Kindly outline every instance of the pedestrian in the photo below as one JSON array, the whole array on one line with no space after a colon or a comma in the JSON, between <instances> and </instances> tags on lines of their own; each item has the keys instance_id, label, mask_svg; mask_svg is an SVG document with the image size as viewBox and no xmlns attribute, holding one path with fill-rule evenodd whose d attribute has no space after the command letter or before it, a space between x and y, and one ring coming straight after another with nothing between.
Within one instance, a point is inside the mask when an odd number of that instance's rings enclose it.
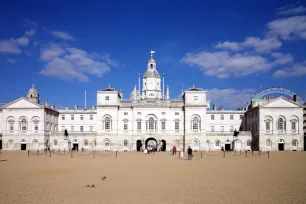
<instances>
[{"instance_id":1,"label":"pedestrian","mask_svg":"<svg viewBox=\"0 0 306 204\"><path fill-rule=\"evenodd\" d=\"M191 150L190 145L187 150L188 156L188 160L192 160L193 155L192 152L192 148Z\"/></svg>"},{"instance_id":2,"label":"pedestrian","mask_svg":"<svg viewBox=\"0 0 306 204\"><path fill-rule=\"evenodd\" d=\"M0 150L0 157L1 157L3 153L2 154L2 150Z\"/></svg>"},{"instance_id":3,"label":"pedestrian","mask_svg":"<svg viewBox=\"0 0 306 204\"><path fill-rule=\"evenodd\" d=\"M224 151L224 147L222 145L221 149L222 153Z\"/></svg>"},{"instance_id":4,"label":"pedestrian","mask_svg":"<svg viewBox=\"0 0 306 204\"><path fill-rule=\"evenodd\" d=\"M173 149L173 155L176 155L176 146L174 144Z\"/></svg>"}]
</instances>

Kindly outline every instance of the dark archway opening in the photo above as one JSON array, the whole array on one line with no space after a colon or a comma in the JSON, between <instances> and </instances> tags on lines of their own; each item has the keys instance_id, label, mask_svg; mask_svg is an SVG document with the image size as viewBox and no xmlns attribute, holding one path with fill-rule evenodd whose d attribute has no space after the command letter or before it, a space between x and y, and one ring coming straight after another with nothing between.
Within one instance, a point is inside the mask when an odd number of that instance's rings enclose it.
<instances>
[{"instance_id":1,"label":"dark archway opening","mask_svg":"<svg viewBox=\"0 0 306 204\"><path fill-rule=\"evenodd\" d=\"M166 141L165 140L161 140L162 145L161 146L161 151L166 151Z\"/></svg>"},{"instance_id":2,"label":"dark archway opening","mask_svg":"<svg viewBox=\"0 0 306 204\"><path fill-rule=\"evenodd\" d=\"M72 149L74 151L78 151L78 144L76 143L74 143Z\"/></svg>"},{"instance_id":3,"label":"dark archway opening","mask_svg":"<svg viewBox=\"0 0 306 204\"><path fill-rule=\"evenodd\" d=\"M0 140L0 149L2 149L2 140Z\"/></svg>"},{"instance_id":4,"label":"dark archway opening","mask_svg":"<svg viewBox=\"0 0 306 204\"><path fill-rule=\"evenodd\" d=\"M231 151L231 144L225 144L225 151Z\"/></svg>"},{"instance_id":5,"label":"dark archway opening","mask_svg":"<svg viewBox=\"0 0 306 204\"><path fill-rule=\"evenodd\" d=\"M284 143L278 143L278 147L279 151L284 151Z\"/></svg>"},{"instance_id":6,"label":"dark archway opening","mask_svg":"<svg viewBox=\"0 0 306 204\"><path fill-rule=\"evenodd\" d=\"M26 150L26 144L21 144L21 150Z\"/></svg>"},{"instance_id":7,"label":"dark archway opening","mask_svg":"<svg viewBox=\"0 0 306 204\"><path fill-rule=\"evenodd\" d=\"M145 146L146 148L150 147L154 148L155 151L157 148L157 140L154 138L148 138L145 142Z\"/></svg>"},{"instance_id":8,"label":"dark archway opening","mask_svg":"<svg viewBox=\"0 0 306 204\"><path fill-rule=\"evenodd\" d=\"M136 145L136 147L137 151L141 151L142 147L142 141L141 140L137 140Z\"/></svg>"},{"instance_id":9,"label":"dark archway opening","mask_svg":"<svg viewBox=\"0 0 306 204\"><path fill-rule=\"evenodd\" d=\"M306 136L304 136L304 151L306 151Z\"/></svg>"}]
</instances>

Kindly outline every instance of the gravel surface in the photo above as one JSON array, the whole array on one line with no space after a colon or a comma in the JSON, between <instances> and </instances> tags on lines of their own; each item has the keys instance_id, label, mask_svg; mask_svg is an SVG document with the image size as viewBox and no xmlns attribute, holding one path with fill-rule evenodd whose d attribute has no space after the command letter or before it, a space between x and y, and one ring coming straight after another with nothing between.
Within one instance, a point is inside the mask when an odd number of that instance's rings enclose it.
<instances>
[{"instance_id":1,"label":"gravel surface","mask_svg":"<svg viewBox=\"0 0 306 204\"><path fill-rule=\"evenodd\" d=\"M28 156L26 151L4 151L0 159L0 204L13 203L59 203L63 204L68 203L105 203L109 204L114 203L144 203L149 204L174 203L178 204L195 203L245 203L266 203L273 204L306 203L306 152L272 152L269 159L266 154L259 156L244 155L229 153L223 159L223 153L213 152L207 153L214 156L204 154L202 159L200 153L196 153L192 161L178 159L178 155L174 156L169 153L156 153L152 155L145 155L141 153L119 152L117 160L115 153L107 152L96 153L95 159L92 152L74 153L72 159L70 154L63 155L39 156L34 155Z\"/></svg>"}]
</instances>

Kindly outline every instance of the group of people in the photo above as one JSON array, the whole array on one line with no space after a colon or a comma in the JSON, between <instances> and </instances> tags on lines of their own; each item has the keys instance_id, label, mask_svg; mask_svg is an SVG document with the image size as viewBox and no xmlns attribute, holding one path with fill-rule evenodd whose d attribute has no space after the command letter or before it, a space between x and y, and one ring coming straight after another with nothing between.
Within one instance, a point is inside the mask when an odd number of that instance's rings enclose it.
<instances>
[{"instance_id":1,"label":"group of people","mask_svg":"<svg viewBox=\"0 0 306 204\"><path fill-rule=\"evenodd\" d=\"M147 146L149 147L145 147L144 154L154 154L154 153L156 150L154 146Z\"/></svg>"},{"instance_id":2,"label":"group of people","mask_svg":"<svg viewBox=\"0 0 306 204\"><path fill-rule=\"evenodd\" d=\"M193 154L192 152L194 151L189 147L191 146L188 146L187 152L188 156L188 160L192 160ZM176 153L177 149L175 145L174 145L172 149L172 154L175 155L176 155ZM182 151L181 153L182 155L179 157L183 158L183 153Z\"/></svg>"}]
</instances>

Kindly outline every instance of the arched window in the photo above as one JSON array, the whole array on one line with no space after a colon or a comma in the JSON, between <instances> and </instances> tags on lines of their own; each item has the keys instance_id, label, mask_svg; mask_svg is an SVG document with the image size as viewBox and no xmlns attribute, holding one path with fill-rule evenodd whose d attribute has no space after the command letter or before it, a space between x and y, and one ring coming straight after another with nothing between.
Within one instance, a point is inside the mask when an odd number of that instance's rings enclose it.
<instances>
[{"instance_id":1,"label":"arched window","mask_svg":"<svg viewBox=\"0 0 306 204\"><path fill-rule=\"evenodd\" d=\"M298 143L298 141L296 139L292 141L292 145L293 147L297 147Z\"/></svg>"},{"instance_id":2,"label":"arched window","mask_svg":"<svg viewBox=\"0 0 306 204\"><path fill-rule=\"evenodd\" d=\"M88 145L88 140L85 139L84 142L84 146L87 147Z\"/></svg>"},{"instance_id":3,"label":"arched window","mask_svg":"<svg viewBox=\"0 0 306 204\"><path fill-rule=\"evenodd\" d=\"M199 150L200 143L198 139L194 139L193 143L193 147L195 150Z\"/></svg>"},{"instance_id":4,"label":"arched window","mask_svg":"<svg viewBox=\"0 0 306 204\"><path fill-rule=\"evenodd\" d=\"M266 147L269 147L270 148L272 144L271 140L267 139L269 140L266 140Z\"/></svg>"},{"instance_id":5,"label":"arched window","mask_svg":"<svg viewBox=\"0 0 306 204\"><path fill-rule=\"evenodd\" d=\"M109 147L110 145L110 140L109 139L105 139L104 141L104 145L105 147Z\"/></svg>"},{"instance_id":6,"label":"arched window","mask_svg":"<svg viewBox=\"0 0 306 204\"><path fill-rule=\"evenodd\" d=\"M154 129L154 120L151 116L151 118L149 118L149 129L152 130Z\"/></svg>"},{"instance_id":7,"label":"arched window","mask_svg":"<svg viewBox=\"0 0 306 204\"><path fill-rule=\"evenodd\" d=\"M58 143L57 140L54 140L53 143L54 146L57 146Z\"/></svg>"},{"instance_id":8,"label":"arched window","mask_svg":"<svg viewBox=\"0 0 306 204\"><path fill-rule=\"evenodd\" d=\"M27 130L27 120L24 118L22 118L20 122L20 130L25 131Z\"/></svg>"},{"instance_id":9,"label":"arched window","mask_svg":"<svg viewBox=\"0 0 306 204\"><path fill-rule=\"evenodd\" d=\"M216 147L220 147L220 140L216 140Z\"/></svg>"},{"instance_id":10,"label":"arched window","mask_svg":"<svg viewBox=\"0 0 306 204\"><path fill-rule=\"evenodd\" d=\"M192 128L193 130L197 130L200 129L200 121L197 117L193 117L192 124Z\"/></svg>"},{"instance_id":11,"label":"arched window","mask_svg":"<svg viewBox=\"0 0 306 204\"><path fill-rule=\"evenodd\" d=\"M266 117L265 115L265 121L264 119L265 123L265 127L266 133L268 133L272 132L272 127L271 127L273 119L272 118L272 117L267 115Z\"/></svg>"},{"instance_id":12,"label":"arched window","mask_svg":"<svg viewBox=\"0 0 306 204\"><path fill-rule=\"evenodd\" d=\"M128 145L128 140L124 140L124 147L127 147Z\"/></svg>"},{"instance_id":13,"label":"arched window","mask_svg":"<svg viewBox=\"0 0 306 204\"><path fill-rule=\"evenodd\" d=\"M13 141L14 140L10 139L8 141L8 148L12 148L13 146Z\"/></svg>"},{"instance_id":14,"label":"arched window","mask_svg":"<svg viewBox=\"0 0 306 204\"><path fill-rule=\"evenodd\" d=\"M286 130L286 124L284 119L283 118L279 118L277 122L277 130L280 132L282 132Z\"/></svg>"},{"instance_id":15,"label":"arched window","mask_svg":"<svg viewBox=\"0 0 306 204\"><path fill-rule=\"evenodd\" d=\"M105 125L104 126L106 130L112 129L111 128L111 121L110 117L105 117Z\"/></svg>"},{"instance_id":16,"label":"arched window","mask_svg":"<svg viewBox=\"0 0 306 204\"><path fill-rule=\"evenodd\" d=\"M297 121L296 120L292 120L291 123L291 128L292 132L296 132L296 125Z\"/></svg>"}]
</instances>

